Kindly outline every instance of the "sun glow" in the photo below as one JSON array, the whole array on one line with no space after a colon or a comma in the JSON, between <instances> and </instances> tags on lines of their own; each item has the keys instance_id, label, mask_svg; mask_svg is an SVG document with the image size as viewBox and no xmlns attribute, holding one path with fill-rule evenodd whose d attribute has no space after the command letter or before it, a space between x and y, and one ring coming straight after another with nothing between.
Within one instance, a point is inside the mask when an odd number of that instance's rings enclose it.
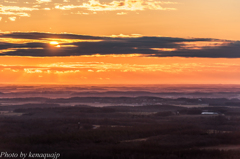
<instances>
[{"instance_id":1,"label":"sun glow","mask_svg":"<svg viewBox=\"0 0 240 159\"><path fill-rule=\"evenodd\" d=\"M54 45L52 46L59 48L61 47L57 41L52 41L51 40L50 45Z\"/></svg>"},{"instance_id":2,"label":"sun glow","mask_svg":"<svg viewBox=\"0 0 240 159\"><path fill-rule=\"evenodd\" d=\"M59 45L59 43L55 41L51 41L50 44L53 45Z\"/></svg>"}]
</instances>

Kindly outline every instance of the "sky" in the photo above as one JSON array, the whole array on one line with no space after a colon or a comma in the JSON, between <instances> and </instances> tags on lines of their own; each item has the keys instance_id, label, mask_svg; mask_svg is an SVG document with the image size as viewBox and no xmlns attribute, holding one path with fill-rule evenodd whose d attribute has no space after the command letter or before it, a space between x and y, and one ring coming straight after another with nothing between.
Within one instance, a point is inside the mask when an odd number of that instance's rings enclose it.
<instances>
[{"instance_id":1,"label":"sky","mask_svg":"<svg viewBox=\"0 0 240 159\"><path fill-rule=\"evenodd\" d=\"M240 1L234 0L203 0L199 1L187 0L171 0L165 1L147 0L54 0L0 0L0 84L7 84L123 84L240 84L240 9Z\"/></svg>"}]
</instances>

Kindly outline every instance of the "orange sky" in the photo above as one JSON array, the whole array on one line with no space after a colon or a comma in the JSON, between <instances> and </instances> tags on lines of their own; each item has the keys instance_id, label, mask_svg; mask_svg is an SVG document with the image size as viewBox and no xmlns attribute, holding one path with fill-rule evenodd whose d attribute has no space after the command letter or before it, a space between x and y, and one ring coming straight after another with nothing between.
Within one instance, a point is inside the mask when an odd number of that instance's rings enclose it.
<instances>
[{"instance_id":1,"label":"orange sky","mask_svg":"<svg viewBox=\"0 0 240 159\"><path fill-rule=\"evenodd\" d=\"M57 33L62 32L90 35L100 35L139 34L151 36L162 35L160 36L181 37L210 38L231 39L239 40L240 34L239 26L240 28L240 9L239 11L240 1L234 0L203 0L199 1L187 0L171 0L167 1L149 0L139 0L135 1L127 0L119 0L115 1L109 0L102 0L100 1L94 0L28 0L24 1L10 0L2 0L0 6L0 30L5 31L30 31L53 32Z\"/></svg>"},{"instance_id":2,"label":"orange sky","mask_svg":"<svg viewBox=\"0 0 240 159\"><path fill-rule=\"evenodd\" d=\"M0 83L17 84L45 84L50 83L61 84L173 84L240 84L240 58L238 54L240 35L240 9L239 11L240 1L232 0L213 0L209 1L177 0L162 1L152 0L121 0L117 1L107 0L98 1L94 0L28 0L24 1L12 0L2 0L0 4L0 31L4 34L0 39ZM93 39L65 38L50 37L45 38L31 37L4 37L5 33L11 35L15 32L34 32L50 32L56 34L64 32L73 35L90 35ZM132 44L121 53L122 41L127 40L127 36ZM110 37L120 37L119 43L115 42L114 38L109 40L103 38ZM143 36L151 36L150 41L141 41ZM158 39L155 43L153 37L171 37L168 39ZM31 55L26 54L30 47L33 49ZM34 51L40 51L38 57L34 56ZM82 53L70 52L75 48ZM135 48L134 37L139 43ZM169 39L176 42L166 44ZM210 38L201 40L195 40L195 38ZM105 56L103 50L110 51ZM183 38L178 41L172 37ZM65 49L65 53L56 50L61 50ZM141 42L145 45L141 48ZM99 41L104 43L98 45ZM106 49L101 47L106 45Z\"/></svg>"}]
</instances>

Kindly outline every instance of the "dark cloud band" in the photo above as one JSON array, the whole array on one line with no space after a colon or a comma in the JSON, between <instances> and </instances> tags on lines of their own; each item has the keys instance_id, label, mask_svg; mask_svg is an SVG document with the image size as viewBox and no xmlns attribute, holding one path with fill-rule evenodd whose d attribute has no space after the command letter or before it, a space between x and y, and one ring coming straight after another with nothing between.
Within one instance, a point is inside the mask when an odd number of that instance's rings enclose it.
<instances>
[{"instance_id":1,"label":"dark cloud band","mask_svg":"<svg viewBox=\"0 0 240 159\"><path fill-rule=\"evenodd\" d=\"M106 37L92 36L69 34L34 33L17 33L1 34L0 35L0 56L34 56L38 57L53 56L73 56L90 55L99 54L103 55L114 54L143 54L148 56L165 57L170 57L174 56L183 57L198 57L221 58L240 58L240 41L232 41L213 39L199 39L195 38L189 39L182 38L162 37L148 37L120 38ZM65 39L65 41L61 42L62 47L58 48L51 46L45 39L59 39L57 40ZM16 42L15 43L16 39L24 39L28 41L23 43ZM1 39L5 39L4 41ZM38 40L37 42L34 40ZM5 40L8 39L9 41Z\"/></svg>"}]
</instances>

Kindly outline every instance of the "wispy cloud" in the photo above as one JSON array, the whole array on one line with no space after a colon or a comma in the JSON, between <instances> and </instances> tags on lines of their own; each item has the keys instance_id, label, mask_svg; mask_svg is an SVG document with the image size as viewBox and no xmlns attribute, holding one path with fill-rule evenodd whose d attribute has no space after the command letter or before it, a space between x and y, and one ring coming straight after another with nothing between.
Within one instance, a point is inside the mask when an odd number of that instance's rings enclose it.
<instances>
[{"instance_id":1,"label":"wispy cloud","mask_svg":"<svg viewBox=\"0 0 240 159\"><path fill-rule=\"evenodd\" d=\"M116 1L114 0L110 2L107 2L95 0L90 0L87 2L71 1L67 0L63 1L58 1L58 2L50 0L27 0L23 2L16 0L11 1L5 1L0 4L0 15L13 16L27 17L31 17L31 12L35 12L48 11L50 15L52 10L59 11L58 13L63 15L70 14L80 14L84 15L95 14L99 11L105 11L106 14L108 10L109 11L126 11L124 12L120 12L116 15L123 15L127 11L133 11L156 10L162 10L160 11L169 10L176 10L175 4L179 4L176 2L168 2L152 0L134 0ZM72 9L71 13L67 12Z\"/></svg>"},{"instance_id":2,"label":"wispy cloud","mask_svg":"<svg viewBox=\"0 0 240 159\"><path fill-rule=\"evenodd\" d=\"M145 56L168 57L176 56L181 57L205 57L216 58L220 57L231 58L239 58L240 45L240 41L234 41L214 39L204 39L192 38L188 39L184 38L160 37L141 37L140 35L136 36L125 36L127 35L109 37L99 36L88 36L72 34L61 34L39 33L34 32L26 33L8 33L0 35L0 48L1 56L7 55L16 56L74 56L97 55L140 55Z\"/></svg>"},{"instance_id":3,"label":"wispy cloud","mask_svg":"<svg viewBox=\"0 0 240 159\"><path fill-rule=\"evenodd\" d=\"M55 6L56 9L67 10L78 8L84 8L91 11L117 11L121 10L132 11L144 10L148 9L153 10L176 10L176 8L172 8L164 7L160 6L163 4L172 4L171 2L167 3L156 1L133 0L117 1L113 1L109 3L100 3L99 1L95 0L89 0L88 3L84 3L81 5L63 5L65 4Z\"/></svg>"},{"instance_id":4,"label":"wispy cloud","mask_svg":"<svg viewBox=\"0 0 240 159\"><path fill-rule=\"evenodd\" d=\"M124 15L128 13L123 12L119 12L121 13L117 13L117 15Z\"/></svg>"},{"instance_id":5,"label":"wispy cloud","mask_svg":"<svg viewBox=\"0 0 240 159\"><path fill-rule=\"evenodd\" d=\"M14 6L6 6L0 5L0 15L7 15L14 16L30 17L30 14L28 13L29 11L40 10L37 8L24 7Z\"/></svg>"},{"instance_id":6,"label":"wispy cloud","mask_svg":"<svg viewBox=\"0 0 240 159\"><path fill-rule=\"evenodd\" d=\"M231 71L235 72L240 69L240 64L234 63L216 63L218 62L211 63L191 62L189 61L185 63L177 62L178 61L170 63L150 64L135 64L117 63L95 62L61 62L46 64L35 65L31 66L9 65L4 65L0 64L0 72L12 71L14 73L21 73L21 72L29 74L71 74L93 72L97 73L120 72L161 72L170 73L193 72L203 72L207 70L209 71L213 71L217 70L220 71L223 69L228 69Z\"/></svg>"},{"instance_id":7,"label":"wispy cloud","mask_svg":"<svg viewBox=\"0 0 240 159\"><path fill-rule=\"evenodd\" d=\"M52 0L37 0L38 3L47 3L52 2Z\"/></svg>"},{"instance_id":8,"label":"wispy cloud","mask_svg":"<svg viewBox=\"0 0 240 159\"><path fill-rule=\"evenodd\" d=\"M9 17L10 22L11 21L15 21L16 19L16 17Z\"/></svg>"}]
</instances>

